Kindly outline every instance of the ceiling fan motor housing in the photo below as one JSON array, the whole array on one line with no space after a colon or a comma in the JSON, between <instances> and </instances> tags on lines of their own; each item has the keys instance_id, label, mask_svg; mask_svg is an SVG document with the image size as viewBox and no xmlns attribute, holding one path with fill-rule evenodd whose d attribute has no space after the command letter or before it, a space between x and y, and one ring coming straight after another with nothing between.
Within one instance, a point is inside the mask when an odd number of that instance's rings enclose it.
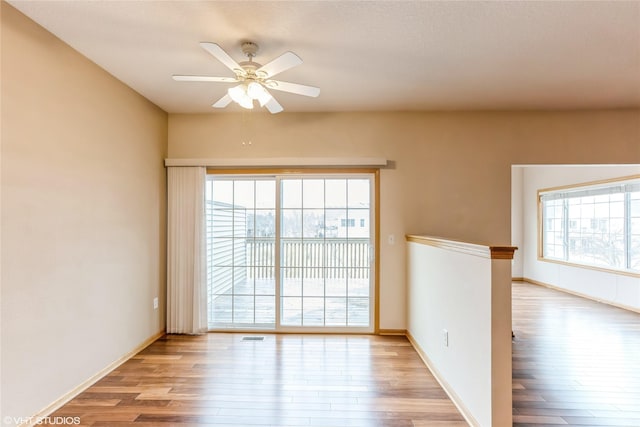
<instances>
[{"instance_id":1,"label":"ceiling fan motor housing","mask_svg":"<svg viewBox=\"0 0 640 427\"><path fill-rule=\"evenodd\" d=\"M263 65L253 61L253 57L258 53L259 47L256 43L250 41L246 41L241 44L242 52L247 56L249 60L238 63L242 68L244 72L237 77L244 80L255 80L266 77L266 75L258 76L255 71Z\"/></svg>"}]
</instances>

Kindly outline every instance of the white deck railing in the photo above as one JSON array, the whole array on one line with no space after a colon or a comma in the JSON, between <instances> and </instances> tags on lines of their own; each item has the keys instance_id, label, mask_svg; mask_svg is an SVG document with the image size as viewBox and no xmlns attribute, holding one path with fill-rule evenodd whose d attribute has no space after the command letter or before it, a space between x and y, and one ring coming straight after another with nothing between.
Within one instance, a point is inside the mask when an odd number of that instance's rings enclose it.
<instances>
[{"instance_id":1,"label":"white deck railing","mask_svg":"<svg viewBox=\"0 0 640 427\"><path fill-rule=\"evenodd\" d=\"M281 239L280 265L282 279L368 279L370 272L370 239L322 238L307 238L305 239ZM209 244L208 267L208 292L211 298L222 294L230 294L234 283L238 286L247 280L275 280L275 238L248 238L226 243L214 247L213 243Z\"/></svg>"},{"instance_id":2,"label":"white deck railing","mask_svg":"<svg viewBox=\"0 0 640 427\"><path fill-rule=\"evenodd\" d=\"M282 277L293 278L369 278L370 246L369 239L317 238L309 239L281 239L281 256ZM273 239L257 238L246 242L248 264L255 266L249 269L249 276L258 279L273 279L275 272L273 267L275 263L275 243Z\"/></svg>"}]
</instances>

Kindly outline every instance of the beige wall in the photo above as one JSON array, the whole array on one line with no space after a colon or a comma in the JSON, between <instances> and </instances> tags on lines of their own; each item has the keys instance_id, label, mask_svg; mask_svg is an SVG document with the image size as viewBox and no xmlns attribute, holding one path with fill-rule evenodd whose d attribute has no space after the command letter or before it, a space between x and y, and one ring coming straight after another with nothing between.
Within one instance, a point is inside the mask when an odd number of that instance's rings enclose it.
<instances>
[{"instance_id":1,"label":"beige wall","mask_svg":"<svg viewBox=\"0 0 640 427\"><path fill-rule=\"evenodd\" d=\"M406 233L434 235L486 244L510 244L511 164L636 163L640 160L640 110L619 111L573 112L383 113L282 113L274 116L260 113L234 114L169 115L169 158L333 157L337 156L360 157L381 156L393 161L393 166L383 170L381 176L381 328L405 328L405 249L401 237ZM396 245L388 245L388 234L396 235ZM251 138L252 145L241 144Z\"/></svg>"},{"instance_id":2,"label":"beige wall","mask_svg":"<svg viewBox=\"0 0 640 427\"><path fill-rule=\"evenodd\" d=\"M162 160L166 154L167 114L121 83L37 25L3 2L2 6L1 223L1 287L2 313L1 349L2 417L30 417L164 328L163 308L165 275L165 176ZM152 309L152 298L160 297L161 309Z\"/></svg>"}]
</instances>

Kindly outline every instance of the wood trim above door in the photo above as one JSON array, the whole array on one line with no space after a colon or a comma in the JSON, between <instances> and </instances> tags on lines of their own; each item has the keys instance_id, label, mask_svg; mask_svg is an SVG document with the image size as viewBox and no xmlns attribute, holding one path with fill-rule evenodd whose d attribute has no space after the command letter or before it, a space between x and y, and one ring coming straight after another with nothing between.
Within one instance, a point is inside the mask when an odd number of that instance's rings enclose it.
<instances>
[{"instance_id":1,"label":"wood trim above door","mask_svg":"<svg viewBox=\"0 0 640 427\"><path fill-rule=\"evenodd\" d=\"M205 167L247 169L254 168L287 168L291 167L296 168L302 167L306 168L331 167L361 168L366 167L386 167L388 162L386 158L372 157L303 157L275 157L271 158L229 158L197 159L165 158L165 167L203 166Z\"/></svg>"}]
</instances>

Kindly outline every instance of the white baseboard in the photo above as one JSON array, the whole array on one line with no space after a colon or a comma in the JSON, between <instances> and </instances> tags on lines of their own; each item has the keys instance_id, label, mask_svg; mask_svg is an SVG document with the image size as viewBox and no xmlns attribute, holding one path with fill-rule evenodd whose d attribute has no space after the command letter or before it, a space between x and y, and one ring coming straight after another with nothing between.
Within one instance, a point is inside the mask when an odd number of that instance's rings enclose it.
<instances>
[{"instance_id":1,"label":"white baseboard","mask_svg":"<svg viewBox=\"0 0 640 427\"><path fill-rule=\"evenodd\" d=\"M105 367L89 378L41 410L30 418L31 422L20 425L20 427L30 427L36 425L37 420L47 417L74 398L122 364L164 335L166 331L162 330L150 337L130 351Z\"/></svg>"},{"instance_id":2,"label":"white baseboard","mask_svg":"<svg viewBox=\"0 0 640 427\"><path fill-rule=\"evenodd\" d=\"M408 330L406 336L424 363L453 403L457 408L470 426L475 427L480 427L480 423L475 419L469 410L464 404L462 400L455 392L451 386L445 381L424 351Z\"/></svg>"},{"instance_id":3,"label":"white baseboard","mask_svg":"<svg viewBox=\"0 0 640 427\"><path fill-rule=\"evenodd\" d=\"M378 333L379 335L392 336L406 336L408 332L404 329L379 329Z\"/></svg>"}]
</instances>

